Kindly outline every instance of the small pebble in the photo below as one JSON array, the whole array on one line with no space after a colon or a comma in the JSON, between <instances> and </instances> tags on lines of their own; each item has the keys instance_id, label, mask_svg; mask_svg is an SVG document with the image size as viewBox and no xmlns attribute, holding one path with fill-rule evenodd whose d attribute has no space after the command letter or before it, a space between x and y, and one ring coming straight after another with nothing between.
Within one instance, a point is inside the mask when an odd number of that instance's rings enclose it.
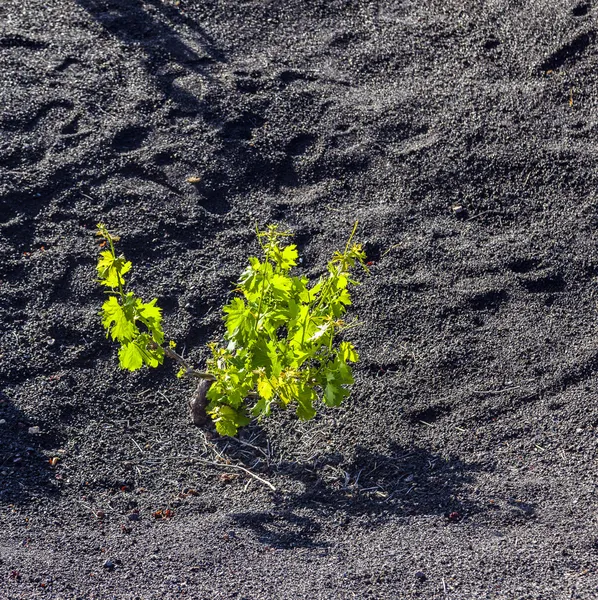
<instances>
[{"instance_id":1,"label":"small pebble","mask_svg":"<svg viewBox=\"0 0 598 600\"><path fill-rule=\"evenodd\" d=\"M133 521L139 521L140 519L140 515L137 513L132 513L127 516L128 520Z\"/></svg>"},{"instance_id":2,"label":"small pebble","mask_svg":"<svg viewBox=\"0 0 598 600\"><path fill-rule=\"evenodd\" d=\"M4 425L6 424L6 420L4 419L0 419L0 425Z\"/></svg>"},{"instance_id":3,"label":"small pebble","mask_svg":"<svg viewBox=\"0 0 598 600\"><path fill-rule=\"evenodd\" d=\"M103 564L103 568L108 569L106 570L112 571L115 567L116 566L114 562L110 559L107 559Z\"/></svg>"},{"instance_id":4,"label":"small pebble","mask_svg":"<svg viewBox=\"0 0 598 600\"><path fill-rule=\"evenodd\" d=\"M418 581L423 582L424 582L427 578L424 572L422 571L416 571L415 573L415 577Z\"/></svg>"},{"instance_id":5,"label":"small pebble","mask_svg":"<svg viewBox=\"0 0 598 600\"><path fill-rule=\"evenodd\" d=\"M40 434L40 430L39 426L28 427L28 433L31 435L35 435Z\"/></svg>"}]
</instances>

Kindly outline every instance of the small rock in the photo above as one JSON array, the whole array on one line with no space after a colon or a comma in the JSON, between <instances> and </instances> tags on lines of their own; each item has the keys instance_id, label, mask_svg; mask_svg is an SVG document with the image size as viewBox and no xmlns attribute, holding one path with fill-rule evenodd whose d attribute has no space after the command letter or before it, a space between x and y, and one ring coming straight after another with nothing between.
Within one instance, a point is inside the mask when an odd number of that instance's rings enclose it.
<instances>
[{"instance_id":1,"label":"small rock","mask_svg":"<svg viewBox=\"0 0 598 600\"><path fill-rule=\"evenodd\" d=\"M419 582L423 582L426 581L427 578L424 572L422 571L416 571L415 573L415 577Z\"/></svg>"},{"instance_id":2,"label":"small rock","mask_svg":"<svg viewBox=\"0 0 598 600\"><path fill-rule=\"evenodd\" d=\"M127 516L128 520L131 521L138 521L140 520L140 516L139 513L135 513L135 512L128 515Z\"/></svg>"},{"instance_id":3,"label":"small rock","mask_svg":"<svg viewBox=\"0 0 598 600\"><path fill-rule=\"evenodd\" d=\"M6 420L4 419L0 419L0 426L3 425L7 424L6 423Z\"/></svg>"},{"instance_id":4,"label":"small rock","mask_svg":"<svg viewBox=\"0 0 598 600\"><path fill-rule=\"evenodd\" d=\"M40 430L39 426L33 426L28 428L28 433L31 435L36 435L40 434Z\"/></svg>"},{"instance_id":5,"label":"small rock","mask_svg":"<svg viewBox=\"0 0 598 600\"><path fill-rule=\"evenodd\" d=\"M110 559L107 559L103 564L103 568L109 570L107 571L111 571L114 570L115 566L115 562Z\"/></svg>"}]
</instances>

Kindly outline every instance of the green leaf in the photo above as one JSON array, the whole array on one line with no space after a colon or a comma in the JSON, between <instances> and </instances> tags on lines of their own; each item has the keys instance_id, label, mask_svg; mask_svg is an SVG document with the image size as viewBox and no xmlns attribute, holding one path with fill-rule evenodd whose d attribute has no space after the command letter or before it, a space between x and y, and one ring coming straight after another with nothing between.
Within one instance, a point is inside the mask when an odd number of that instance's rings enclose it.
<instances>
[{"instance_id":1,"label":"green leaf","mask_svg":"<svg viewBox=\"0 0 598 600\"><path fill-rule=\"evenodd\" d=\"M323 280L320 280L313 286L309 289L308 295L307 299L304 300L302 296L302 301L306 302L310 302L314 300L319 293L321 292L324 282Z\"/></svg>"},{"instance_id":2,"label":"green leaf","mask_svg":"<svg viewBox=\"0 0 598 600\"><path fill-rule=\"evenodd\" d=\"M298 398L299 394L298 382L289 376L283 377L279 379L275 388L278 395L282 403L285 407Z\"/></svg>"},{"instance_id":3,"label":"green leaf","mask_svg":"<svg viewBox=\"0 0 598 600\"><path fill-rule=\"evenodd\" d=\"M267 401L269 401L273 398L274 394L274 390L268 379L266 377L262 377L258 382L257 389L260 397Z\"/></svg>"},{"instance_id":4,"label":"green leaf","mask_svg":"<svg viewBox=\"0 0 598 600\"><path fill-rule=\"evenodd\" d=\"M311 336L315 333L316 326L309 312L309 306L303 304L299 309L299 314L292 326L294 332L291 343L291 347L302 347L305 342L309 340Z\"/></svg>"},{"instance_id":5,"label":"green leaf","mask_svg":"<svg viewBox=\"0 0 598 600\"><path fill-rule=\"evenodd\" d=\"M157 299L154 299L148 303L143 303L140 299L136 299L135 306L139 317L146 326L151 334L153 341L160 345L164 343L164 334L161 325L162 316L160 307L155 306Z\"/></svg>"},{"instance_id":6,"label":"green leaf","mask_svg":"<svg viewBox=\"0 0 598 600\"><path fill-rule=\"evenodd\" d=\"M334 407L339 406L345 398L349 395L349 391L344 388L339 384L335 380L329 381L325 388L324 393L324 401L327 406Z\"/></svg>"},{"instance_id":7,"label":"green leaf","mask_svg":"<svg viewBox=\"0 0 598 600\"><path fill-rule=\"evenodd\" d=\"M264 267L256 257L249 257L250 266L245 269L241 275L239 282L239 286L247 300L250 302L254 302L259 298L264 277Z\"/></svg>"},{"instance_id":8,"label":"green leaf","mask_svg":"<svg viewBox=\"0 0 598 600\"><path fill-rule=\"evenodd\" d=\"M150 337L146 334L141 334L135 340L126 343L122 345L119 351L119 358L121 368L134 371L142 367L144 364L150 367L156 367L163 363L164 352L161 347L151 348L150 345L152 343Z\"/></svg>"},{"instance_id":9,"label":"green leaf","mask_svg":"<svg viewBox=\"0 0 598 600\"><path fill-rule=\"evenodd\" d=\"M296 413L299 419L305 421L313 419L316 415L316 411L313 406L314 401L318 398L315 392L309 385L302 385L299 390L297 401L298 403Z\"/></svg>"},{"instance_id":10,"label":"green leaf","mask_svg":"<svg viewBox=\"0 0 598 600\"><path fill-rule=\"evenodd\" d=\"M250 421L246 415L239 411L235 410L229 406L222 404L208 409L208 412L214 421L218 432L220 435L233 437L235 435L240 427L248 425Z\"/></svg>"},{"instance_id":11,"label":"green leaf","mask_svg":"<svg viewBox=\"0 0 598 600\"><path fill-rule=\"evenodd\" d=\"M275 396L275 391L269 380L264 376L258 380L257 388L259 396L258 400L253 407L251 411L254 416L258 417L270 414L271 403Z\"/></svg>"},{"instance_id":12,"label":"green leaf","mask_svg":"<svg viewBox=\"0 0 598 600\"><path fill-rule=\"evenodd\" d=\"M226 326L229 339L237 339L242 343L246 342L247 334L252 331L255 320L249 309L241 298L233 298L228 305L224 307L223 311L229 315L225 317Z\"/></svg>"},{"instance_id":13,"label":"green leaf","mask_svg":"<svg viewBox=\"0 0 598 600\"><path fill-rule=\"evenodd\" d=\"M269 284L274 300L281 303L288 302L290 296L290 292L292 288L292 281L287 277L275 273L270 280Z\"/></svg>"},{"instance_id":14,"label":"green leaf","mask_svg":"<svg viewBox=\"0 0 598 600\"><path fill-rule=\"evenodd\" d=\"M122 345L119 351L119 355L120 365L122 369L133 371L140 369L143 365L143 355L141 350L135 341L131 341Z\"/></svg>"},{"instance_id":15,"label":"green leaf","mask_svg":"<svg viewBox=\"0 0 598 600\"><path fill-rule=\"evenodd\" d=\"M359 361L359 356L355 349L353 345L349 342L344 341L340 343L339 350L340 356L343 362L351 362L355 363Z\"/></svg>"},{"instance_id":16,"label":"green leaf","mask_svg":"<svg viewBox=\"0 0 598 600\"><path fill-rule=\"evenodd\" d=\"M134 322L129 317L115 296L110 296L108 300L102 305L102 321L103 325L109 332L114 340L124 343L132 340L138 335L139 331Z\"/></svg>"},{"instance_id":17,"label":"green leaf","mask_svg":"<svg viewBox=\"0 0 598 600\"><path fill-rule=\"evenodd\" d=\"M148 303L144 303L140 300L137 301L137 309L139 313L144 319L148 321L152 321L155 323L160 323L162 319L161 308L155 306L157 299L154 299Z\"/></svg>"},{"instance_id":18,"label":"green leaf","mask_svg":"<svg viewBox=\"0 0 598 600\"><path fill-rule=\"evenodd\" d=\"M343 289L340 295L339 296L339 300L342 304L346 305L350 305L352 304L350 296L350 294L347 289Z\"/></svg>"},{"instance_id":19,"label":"green leaf","mask_svg":"<svg viewBox=\"0 0 598 600\"><path fill-rule=\"evenodd\" d=\"M112 252L108 250L100 253L100 259L98 262L97 269L101 284L115 289L123 286L125 282L123 276L132 268L132 263L127 261L122 257L116 258Z\"/></svg>"},{"instance_id":20,"label":"green leaf","mask_svg":"<svg viewBox=\"0 0 598 600\"><path fill-rule=\"evenodd\" d=\"M296 245L292 244L287 246L282 250L282 254L281 259L279 264L282 269L286 271L289 270L297 264L298 253Z\"/></svg>"},{"instance_id":21,"label":"green leaf","mask_svg":"<svg viewBox=\"0 0 598 600\"><path fill-rule=\"evenodd\" d=\"M238 427L234 421L224 418L214 418L212 414L212 417L215 423L216 429L219 435L223 436L234 437L238 432Z\"/></svg>"}]
</instances>

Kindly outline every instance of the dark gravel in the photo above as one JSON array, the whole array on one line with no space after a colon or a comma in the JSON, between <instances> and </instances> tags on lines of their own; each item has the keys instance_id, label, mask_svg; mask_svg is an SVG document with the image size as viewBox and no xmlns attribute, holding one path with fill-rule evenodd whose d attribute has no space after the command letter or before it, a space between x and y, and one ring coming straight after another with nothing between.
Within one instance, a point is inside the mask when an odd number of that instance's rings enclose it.
<instances>
[{"instance_id":1,"label":"dark gravel","mask_svg":"<svg viewBox=\"0 0 598 600\"><path fill-rule=\"evenodd\" d=\"M598 8L592 1L548 0L263 0L3 0L0 11L0 598L196 599L590 599L598 597L597 457L598 95ZM221 309L249 254L255 252L254 226L277 222L294 231L307 275L318 277L332 251L344 244L355 219L373 267L353 299L362 326L349 332L362 357L351 397L340 410L324 410L309 424L281 411L229 441L191 425L187 408L192 384L174 379L175 365L131 375L118 371L115 349L102 332L98 312L103 296L95 281L98 220L122 235L121 249L134 264L133 288L144 298L159 297L168 336L199 366L207 356L206 343L222 336Z\"/></svg>"}]
</instances>

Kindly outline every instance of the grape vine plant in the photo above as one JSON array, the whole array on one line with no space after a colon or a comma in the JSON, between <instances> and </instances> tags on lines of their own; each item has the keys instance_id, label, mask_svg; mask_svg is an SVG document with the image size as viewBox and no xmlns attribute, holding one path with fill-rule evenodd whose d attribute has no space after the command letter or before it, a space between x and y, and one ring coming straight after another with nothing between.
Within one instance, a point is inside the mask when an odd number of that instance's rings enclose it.
<instances>
[{"instance_id":1,"label":"grape vine plant","mask_svg":"<svg viewBox=\"0 0 598 600\"><path fill-rule=\"evenodd\" d=\"M198 371L175 351L176 344L172 341L166 344L162 324L162 314L156 298L146 303L129 290L125 279L133 265L115 251L115 243L120 239L109 232L105 225L99 223L97 234L103 241L97 268L99 283L107 289L108 298L102 306L101 317L108 336L119 344L119 360L121 368L134 371L144 366L158 367L167 356L180 364L179 377L188 376L200 379L205 391L205 410L221 435L233 436L254 417L260 418L269 415L274 406L285 407L294 406L300 420L309 420L315 416L318 400L327 406L338 406L348 395L353 379L351 364L358 362L358 353L351 342L339 340L339 334L356 324L343 318L351 302L349 287L358 284L351 273L360 264L366 272L365 255L361 245L353 242L357 226L356 222L344 250L335 252L323 276L313 284L304 276L290 275L299 260L296 245L285 243L291 235L274 225L256 231L263 258L251 257L236 286L235 295L223 310L225 344L210 343L211 356L204 371Z\"/></svg>"}]
</instances>

